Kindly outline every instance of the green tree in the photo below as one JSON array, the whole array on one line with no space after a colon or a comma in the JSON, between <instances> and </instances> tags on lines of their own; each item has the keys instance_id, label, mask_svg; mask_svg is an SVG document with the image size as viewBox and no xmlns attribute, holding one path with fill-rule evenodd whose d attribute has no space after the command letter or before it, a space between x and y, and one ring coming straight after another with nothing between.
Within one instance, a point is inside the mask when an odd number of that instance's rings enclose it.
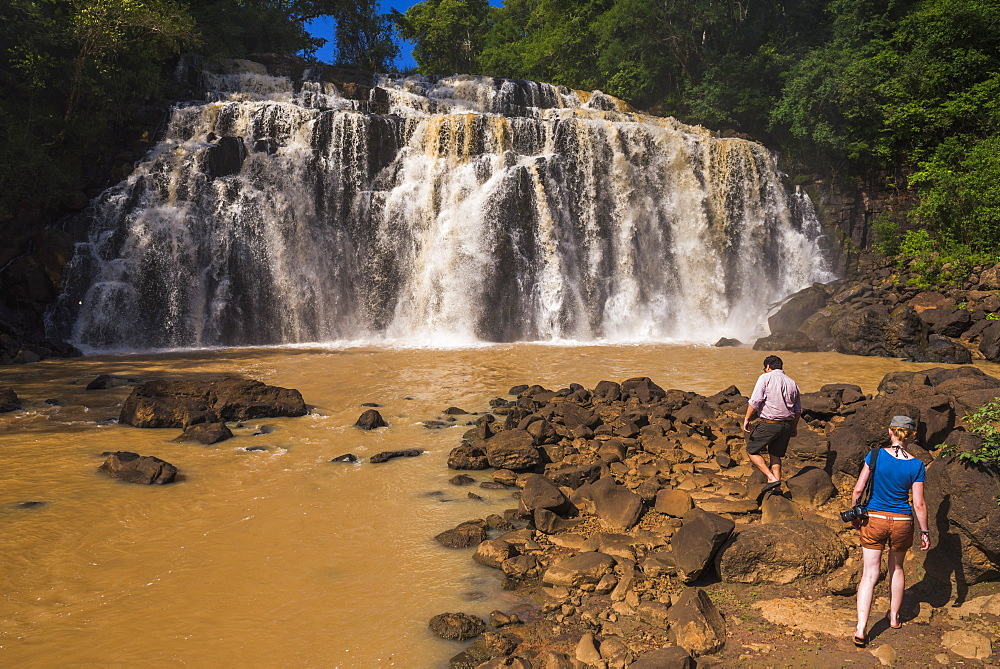
<instances>
[{"instance_id":1,"label":"green tree","mask_svg":"<svg viewBox=\"0 0 1000 669\"><path fill-rule=\"evenodd\" d=\"M412 52L418 64L418 71L425 74L479 73L479 56L491 9L487 0L425 0L409 8L405 15L394 10L393 17L403 38L417 42Z\"/></svg>"}]
</instances>

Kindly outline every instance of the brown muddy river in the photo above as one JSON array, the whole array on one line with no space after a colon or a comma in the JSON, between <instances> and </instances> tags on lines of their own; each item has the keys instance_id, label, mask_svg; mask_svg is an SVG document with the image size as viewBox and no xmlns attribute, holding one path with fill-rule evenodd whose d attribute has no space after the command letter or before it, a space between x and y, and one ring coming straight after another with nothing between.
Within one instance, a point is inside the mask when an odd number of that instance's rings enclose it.
<instances>
[{"instance_id":1,"label":"brown muddy river","mask_svg":"<svg viewBox=\"0 0 1000 669\"><path fill-rule=\"evenodd\" d=\"M442 549L432 536L460 522L515 506L510 492L471 488L485 500L469 499L469 489L450 486L446 460L465 428L430 430L421 425L452 405L477 412L515 384L539 382L554 389L576 382L592 388L599 380L648 376L662 386L710 394L734 384L749 395L765 354L749 350L669 345L560 347L522 344L460 350L398 349L259 349L85 358L0 368L0 385L13 385L26 409L0 417L0 665L174 665L207 666L440 667L463 646L433 637L426 624L432 615L450 610L484 615L516 604L499 589L498 572L472 563L470 551ZM172 442L180 429L144 430L113 424L129 388L87 392L84 385L101 372L144 379L233 372L301 391L313 412L304 418L254 420L235 430L236 438L214 446ZM808 392L830 382L853 382L872 392L885 372L934 366L835 354L785 354L786 370ZM180 469L183 479L170 486L145 487L115 482L96 472L103 450L129 450L166 459ZM330 463L331 458L350 452L364 459L381 450L425 448L425 455L378 465ZM352 427L365 402L376 402L391 427L366 433ZM990 374L1000 374L1000 365L978 364ZM22 502L45 502L24 509Z\"/></svg>"}]
</instances>

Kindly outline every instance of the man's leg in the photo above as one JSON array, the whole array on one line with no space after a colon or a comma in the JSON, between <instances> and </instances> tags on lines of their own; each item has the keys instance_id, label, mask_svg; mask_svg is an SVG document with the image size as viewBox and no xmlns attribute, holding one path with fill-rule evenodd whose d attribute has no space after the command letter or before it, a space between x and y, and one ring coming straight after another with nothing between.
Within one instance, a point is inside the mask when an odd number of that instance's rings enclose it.
<instances>
[{"instance_id":1,"label":"man's leg","mask_svg":"<svg viewBox=\"0 0 1000 669\"><path fill-rule=\"evenodd\" d=\"M766 476L768 484L780 480L780 463L778 467L778 474L776 475L768 465L763 456L759 454L748 454L750 461Z\"/></svg>"},{"instance_id":2,"label":"man's leg","mask_svg":"<svg viewBox=\"0 0 1000 669\"><path fill-rule=\"evenodd\" d=\"M774 480L781 480L781 469L782 457L774 455L770 455L769 460L770 467L770 471L774 478Z\"/></svg>"}]
</instances>

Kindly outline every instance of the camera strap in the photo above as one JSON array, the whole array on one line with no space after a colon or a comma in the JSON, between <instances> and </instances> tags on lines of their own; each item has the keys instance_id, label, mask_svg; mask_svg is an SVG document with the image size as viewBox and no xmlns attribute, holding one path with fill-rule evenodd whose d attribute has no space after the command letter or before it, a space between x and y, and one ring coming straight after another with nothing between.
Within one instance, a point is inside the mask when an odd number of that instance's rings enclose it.
<instances>
[{"instance_id":1,"label":"camera strap","mask_svg":"<svg viewBox=\"0 0 1000 669\"><path fill-rule=\"evenodd\" d=\"M873 491L874 480L876 467L880 453L882 449L878 446L870 451L871 454L869 467L870 471L862 496L858 503L859 505L867 507Z\"/></svg>"}]
</instances>

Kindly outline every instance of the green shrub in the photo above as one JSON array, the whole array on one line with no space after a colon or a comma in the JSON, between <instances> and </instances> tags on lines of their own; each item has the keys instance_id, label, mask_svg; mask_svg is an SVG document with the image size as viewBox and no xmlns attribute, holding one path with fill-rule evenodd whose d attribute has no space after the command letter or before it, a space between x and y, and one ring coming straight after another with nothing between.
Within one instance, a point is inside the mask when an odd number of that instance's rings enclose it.
<instances>
[{"instance_id":1,"label":"green shrub","mask_svg":"<svg viewBox=\"0 0 1000 669\"><path fill-rule=\"evenodd\" d=\"M984 442L977 448L970 451L960 451L953 445L942 446L941 451L948 455L953 455L962 461L973 465L996 470L1000 470L1000 401L995 401L982 405L977 409L965 415L965 420L971 432L981 437Z\"/></svg>"}]
</instances>

